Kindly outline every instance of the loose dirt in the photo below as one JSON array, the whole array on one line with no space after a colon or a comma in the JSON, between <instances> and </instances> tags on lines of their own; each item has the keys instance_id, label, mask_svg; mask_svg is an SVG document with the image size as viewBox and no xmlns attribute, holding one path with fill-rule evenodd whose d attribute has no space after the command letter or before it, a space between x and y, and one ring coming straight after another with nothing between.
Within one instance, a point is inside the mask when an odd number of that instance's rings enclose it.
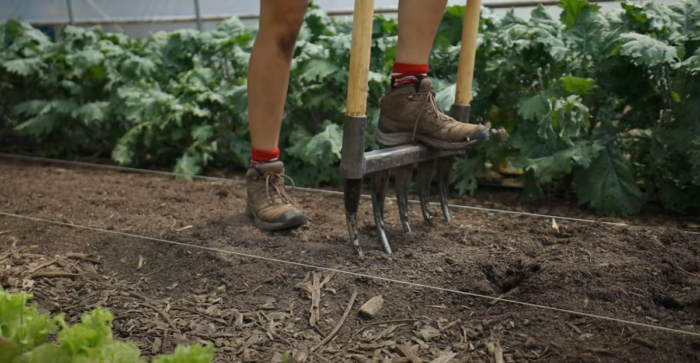
<instances>
[{"instance_id":1,"label":"loose dirt","mask_svg":"<svg viewBox=\"0 0 700 363\"><path fill-rule=\"evenodd\" d=\"M4 288L31 290L40 307L52 313L64 312L74 320L94 306L106 306L116 316L114 330L116 338L138 343L145 355L170 353L178 342L212 342L217 348L217 362L281 362L284 352L301 362L700 362L700 339L691 336L515 304L497 298L513 300L700 333L700 237L669 227L625 227L557 220L557 230L550 219L452 209L452 223L442 222L438 207L433 207L434 227L423 226L419 205L411 205L412 234L405 236L399 223L396 202L386 201L386 228L395 253L389 256L379 249L369 200L362 199L360 212L362 259L355 256L347 237L341 197L292 191L312 222L307 226L291 232L268 233L257 230L243 213L245 198L244 184L212 181L179 182L166 177L0 160L0 211L134 235L126 236L0 215L0 282ZM234 255L225 251L282 260L488 296L487 299L434 289ZM357 313L362 305L375 296L382 296L383 305L372 319ZM141 238L137 235L189 244L175 245Z\"/></svg>"}]
</instances>

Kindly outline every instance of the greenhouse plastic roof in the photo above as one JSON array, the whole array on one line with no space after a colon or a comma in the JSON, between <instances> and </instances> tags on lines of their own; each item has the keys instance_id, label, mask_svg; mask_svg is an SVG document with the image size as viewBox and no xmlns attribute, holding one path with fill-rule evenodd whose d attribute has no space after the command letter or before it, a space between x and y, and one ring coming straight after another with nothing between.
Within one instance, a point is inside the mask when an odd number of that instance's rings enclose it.
<instances>
[{"instance_id":1,"label":"greenhouse plastic roof","mask_svg":"<svg viewBox=\"0 0 700 363\"><path fill-rule=\"evenodd\" d=\"M195 15L194 0L71 0L74 20L117 19L138 19L142 18L191 16ZM65 0L0 0L0 18L5 19L10 17L17 16L29 21L48 21L67 22L69 18ZM260 9L260 3L256 0L200 0L200 7L202 16L213 15L231 15L258 14ZM352 9L354 5L354 0L314 0L323 10L335 10ZM375 0L375 7L398 7L398 0ZM465 4L466 1L449 0L450 5Z\"/></svg>"}]
</instances>

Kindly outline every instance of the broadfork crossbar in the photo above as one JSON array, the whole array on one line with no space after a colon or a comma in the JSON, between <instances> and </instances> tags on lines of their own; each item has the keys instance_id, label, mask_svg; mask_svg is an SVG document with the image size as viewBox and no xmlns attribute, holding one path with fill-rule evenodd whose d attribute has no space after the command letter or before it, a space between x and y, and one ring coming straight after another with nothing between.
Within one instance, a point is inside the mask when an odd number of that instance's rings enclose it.
<instances>
[{"instance_id":1,"label":"broadfork crossbar","mask_svg":"<svg viewBox=\"0 0 700 363\"><path fill-rule=\"evenodd\" d=\"M411 233L407 201L414 167L417 163L421 210L426 225L432 225L432 218L428 208L434 167L437 168L438 187L443 215L446 222L450 222L451 218L447 202L450 172L455 156L462 155L467 151L440 151L421 145L407 145L365 152L366 105L374 9L374 0L355 0L346 112L340 168L341 175L345 180L344 197L347 228L356 254L363 256L359 241L358 213L363 179L369 175L371 179L373 214L380 242L384 251L391 255L392 249L384 229L384 206L391 170L395 172L395 188L401 223L404 233ZM451 109L452 117L461 122L469 122L471 96L480 12L481 0L467 0L457 78L455 101Z\"/></svg>"}]
</instances>

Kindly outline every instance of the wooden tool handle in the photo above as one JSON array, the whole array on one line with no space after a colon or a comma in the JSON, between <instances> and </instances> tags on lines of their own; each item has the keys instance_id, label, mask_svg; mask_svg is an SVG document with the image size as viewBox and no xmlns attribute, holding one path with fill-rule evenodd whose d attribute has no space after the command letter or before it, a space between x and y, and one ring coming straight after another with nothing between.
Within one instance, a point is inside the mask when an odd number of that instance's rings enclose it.
<instances>
[{"instance_id":1,"label":"wooden tool handle","mask_svg":"<svg viewBox=\"0 0 700 363\"><path fill-rule=\"evenodd\" d=\"M458 105L470 105L474 72L476 51L480 17L481 0L468 0L464 20L460 56L458 68L455 102Z\"/></svg>"},{"instance_id":2,"label":"wooden tool handle","mask_svg":"<svg viewBox=\"0 0 700 363\"><path fill-rule=\"evenodd\" d=\"M355 0L353 26L348 85L347 96L347 109L346 114L349 116L365 116L368 90L368 75L370 68L370 56L373 25L374 5L374 0Z\"/></svg>"}]
</instances>

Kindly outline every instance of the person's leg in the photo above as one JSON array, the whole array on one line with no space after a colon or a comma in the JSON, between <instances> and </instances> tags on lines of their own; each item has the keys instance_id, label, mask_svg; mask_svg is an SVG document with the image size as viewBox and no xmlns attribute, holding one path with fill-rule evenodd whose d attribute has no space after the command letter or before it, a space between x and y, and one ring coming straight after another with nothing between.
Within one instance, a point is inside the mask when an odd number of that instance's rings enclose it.
<instances>
[{"instance_id":1,"label":"person's leg","mask_svg":"<svg viewBox=\"0 0 700 363\"><path fill-rule=\"evenodd\" d=\"M289 79L291 63L298 35L303 22L308 0L261 0L260 26L250 58L248 74L248 104L249 126L251 138L251 155L250 168L247 174L248 212L260 228L271 230L295 228L306 222L305 216L293 203L284 188L284 164L278 160L279 154L278 143Z\"/></svg>"},{"instance_id":2,"label":"person's leg","mask_svg":"<svg viewBox=\"0 0 700 363\"><path fill-rule=\"evenodd\" d=\"M398 37L394 69L392 73L392 80L401 81L402 75L409 78L404 79L403 85L409 83L417 84L418 79L410 76L426 77L429 57L438 28L446 8L447 0L400 0L398 16Z\"/></svg>"},{"instance_id":3,"label":"person's leg","mask_svg":"<svg viewBox=\"0 0 700 363\"><path fill-rule=\"evenodd\" d=\"M302 25L308 0L261 0L260 27L251 54L248 73L248 102L249 126L253 150L268 152L273 152L277 149L280 129L288 86L291 63L297 38Z\"/></svg>"},{"instance_id":4,"label":"person's leg","mask_svg":"<svg viewBox=\"0 0 700 363\"><path fill-rule=\"evenodd\" d=\"M459 150L480 145L488 139L488 130L480 125L461 123L446 115L438 108L435 102L430 81L427 77L428 69L428 61L435 37L446 7L447 0L399 0L398 37L396 57L391 76L391 92L380 99L381 116L376 140L381 146L389 147L419 141L435 148L447 150Z\"/></svg>"}]
</instances>

